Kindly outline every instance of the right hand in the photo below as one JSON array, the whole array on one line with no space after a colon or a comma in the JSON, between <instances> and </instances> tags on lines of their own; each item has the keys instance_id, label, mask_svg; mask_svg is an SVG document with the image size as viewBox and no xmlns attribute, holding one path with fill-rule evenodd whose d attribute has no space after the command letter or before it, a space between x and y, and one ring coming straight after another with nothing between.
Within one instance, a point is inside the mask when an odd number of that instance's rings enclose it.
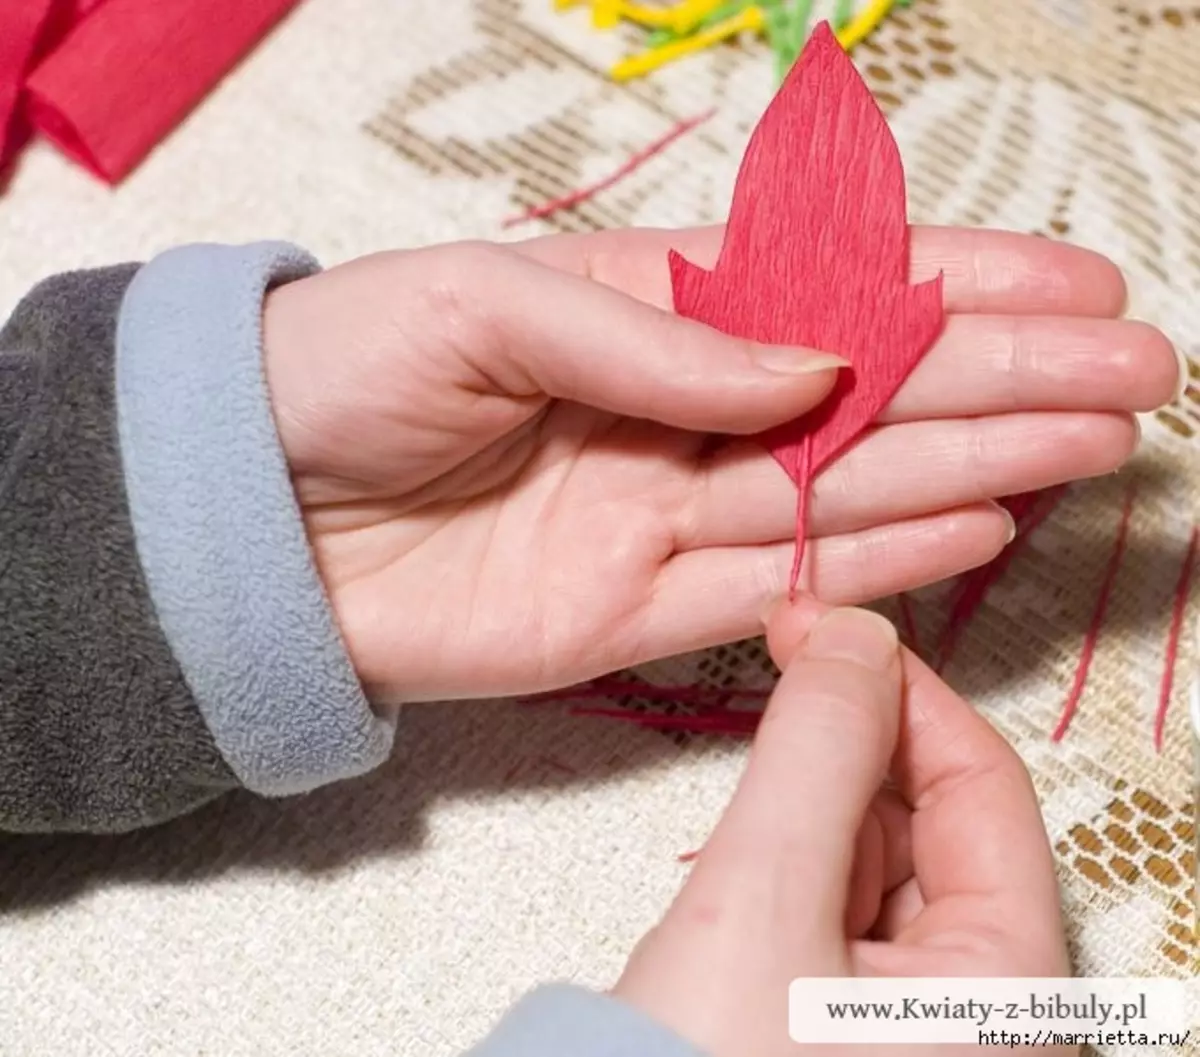
<instances>
[{"instance_id":1,"label":"right hand","mask_svg":"<svg viewBox=\"0 0 1200 1057\"><path fill-rule=\"evenodd\" d=\"M636 949L613 992L715 1057L794 1057L798 1052L833 1057L877 1057L881 1046L797 1047L787 1036L787 986L795 977L1057 977L1070 975L1054 862L1032 784L1021 760L997 732L915 657L899 649L895 632L881 617L860 610L833 610L804 601L780 609L767 627L771 653L784 672L767 708L743 780L671 909ZM935 1047L949 1057L976 1057L980 1046ZM1023 1056L1076 1053L1070 1048L1008 1049ZM886 1053L928 1056L933 1047L888 1047Z\"/></svg>"}]
</instances>

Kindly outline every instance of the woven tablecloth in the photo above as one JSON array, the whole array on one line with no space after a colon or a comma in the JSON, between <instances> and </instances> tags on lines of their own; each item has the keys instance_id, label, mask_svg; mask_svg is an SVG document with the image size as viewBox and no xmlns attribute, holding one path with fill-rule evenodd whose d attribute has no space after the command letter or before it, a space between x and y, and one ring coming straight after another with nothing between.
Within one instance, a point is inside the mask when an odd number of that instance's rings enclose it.
<instances>
[{"instance_id":1,"label":"woven tablecloth","mask_svg":"<svg viewBox=\"0 0 1200 1057\"><path fill-rule=\"evenodd\" d=\"M705 738L689 742L552 710L485 703L409 711L393 762L373 777L279 804L237 795L167 827L114 840L0 840L0 1053L32 1057L95 1054L245 1057L452 1055L480 1036L507 1002L541 979L607 984L685 875L675 856L702 843L737 778L745 746ZM722 218L745 140L773 89L773 63L764 43L746 40L621 87L606 79L605 67L635 44L633 33L597 34L583 11L555 15L547 0L307 0L122 187L110 191L42 146L30 151L0 202L0 311L6 313L32 281L57 270L142 257L181 241L292 238L331 263L373 249L500 234L502 218L604 174L680 120L715 105L717 115L625 181L540 225L543 230L702 223ZM946 674L1017 746L1034 773L1059 861L1073 951L1082 974L1192 974L1191 778L1184 691L1196 659L1189 629L1161 756L1150 738L1175 583L1197 510L1200 389L1146 420L1141 452L1125 475L1075 486L988 597ZM891 119L908 168L913 221L998 226L1071 240L1108 253L1127 270L1132 314L1152 321L1200 359L1200 8L1132 0L919 0L895 14L855 56ZM1129 544L1078 718L1061 746L1048 739L1071 681L1130 475L1140 484ZM764 685L771 670L758 643L653 665L653 679ZM914 599L921 636L933 642L943 626L946 588L931 588Z\"/></svg>"}]
</instances>

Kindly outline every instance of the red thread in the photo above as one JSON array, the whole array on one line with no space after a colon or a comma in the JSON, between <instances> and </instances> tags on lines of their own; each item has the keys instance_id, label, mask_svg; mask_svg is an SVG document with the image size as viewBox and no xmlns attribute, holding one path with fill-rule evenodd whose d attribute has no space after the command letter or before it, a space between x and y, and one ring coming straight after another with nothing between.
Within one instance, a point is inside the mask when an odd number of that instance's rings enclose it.
<instances>
[{"instance_id":1,"label":"red thread","mask_svg":"<svg viewBox=\"0 0 1200 1057\"><path fill-rule=\"evenodd\" d=\"M988 592L1007 570L1032 534L1053 512L1067 491L1067 486L1063 485L1043 492L1024 493L1009 498L1002 503L1013 517L1018 530L1013 540L993 561L961 577L959 588L950 610L939 650L935 671L941 673L950 660L960 634L985 601Z\"/></svg>"},{"instance_id":2,"label":"red thread","mask_svg":"<svg viewBox=\"0 0 1200 1057\"><path fill-rule=\"evenodd\" d=\"M689 863L697 859L700 854L702 849L698 850L690 851L677 856L677 861L681 863Z\"/></svg>"},{"instance_id":3,"label":"red thread","mask_svg":"<svg viewBox=\"0 0 1200 1057\"><path fill-rule=\"evenodd\" d=\"M682 703L700 704L704 702L719 704L730 699L757 699L764 700L769 697L772 691L766 689L706 686L702 684L683 686L666 686L635 681L602 678L595 681L593 685L613 695L632 695L643 694L648 691L659 696L662 700L671 700Z\"/></svg>"},{"instance_id":4,"label":"red thread","mask_svg":"<svg viewBox=\"0 0 1200 1057\"><path fill-rule=\"evenodd\" d=\"M897 596L897 600L902 630L911 651L920 658L921 652L917 628L910 600L907 594L902 592Z\"/></svg>"},{"instance_id":5,"label":"red thread","mask_svg":"<svg viewBox=\"0 0 1200 1057\"><path fill-rule=\"evenodd\" d=\"M1200 532L1200 528L1194 528L1186 552L1176 589L1165 656L1165 666L1160 688L1154 728L1154 743L1157 752L1162 753L1163 738L1178 657L1179 642L1194 569Z\"/></svg>"},{"instance_id":6,"label":"red thread","mask_svg":"<svg viewBox=\"0 0 1200 1057\"><path fill-rule=\"evenodd\" d=\"M547 755L542 755L537 758L536 762L541 764L551 769L570 776L576 776L580 773L576 769L554 758Z\"/></svg>"},{"instance_id":7,"label":"red thread","mask_svg":"<svg viewBox=\"0 0 1200 1057\"><path fill-rule=\"evenodd\" d=\"M1086 634L1081 655L1070 692L1066 701L1058 724L1052 735L1053 742L1060 742L1065 735L1075 714L1083 693L1111 595L1125 550L1136 494L1136 487L1132 482L1127 491L1115 541L1090 624Z\"/></svg>"},{"instance_id":8,"label":"red thread","mask_svg":"<svg viewBox=\"0 0 1200 1057\"><path fill-rule=\"evenodd\" d=\"M502 227L506 229L531 220L545 217L561 210L572 208L614 185L634 172L663 151L682 136L708 120L716 113L716 107L701 114L681 121L664 135L634 154L610 175L595 183L576 190L537 206L531 207L519 214L503 220Z\"/></svg>"},{"instance_id":9,"label":"red thread","mask_svg":"<svg viewBox=\"0 0 1200 1057\"><path fill-rule=\"evenodd\" d=\"M765 700L771 694L771 690L732 687L724 688L696 685L658 685L639 681L601 678L589 684L544 693L524 700L529 704L558 701L584 700L592 698L639 697L645 700L690 705L701 708L719 707L731 699Z\"/></svg>"},{"instance_id":10,"label":"red thread","mask_svg":"<svg viewBox=\"0 0 1200 1057\"><path fill-rule=\"evenodd\" d=\"M909 284L909 242L904 175L898 148L875 99L825 21L818 27L753 133L737 179L723 246L711 273L692 264L673 250L669 256L675 307L680 314L754 341L822 349L845 357L854 369L841 372L832 395L809 415L759 436L798 488L796 546L790 585L794 593L805 543L808 499L812 477L853 442L891 399L939 334L943 324L942 277L915 287Z\"/></svg>"},{"instance_id":11,"label":"red thread","mask_svg":"<svg viewBox=\"0 0 1200 1057\"><path fill-rule=\"evenodd\" d=\"M572 715L614 719L651 729L702 734L722 734L736 736L751 736L756 730L763 714L758 711L715 710L697 715L687 715L641 712L621 708L580 707L569 710Z\"/></svg>"}]
</instances>

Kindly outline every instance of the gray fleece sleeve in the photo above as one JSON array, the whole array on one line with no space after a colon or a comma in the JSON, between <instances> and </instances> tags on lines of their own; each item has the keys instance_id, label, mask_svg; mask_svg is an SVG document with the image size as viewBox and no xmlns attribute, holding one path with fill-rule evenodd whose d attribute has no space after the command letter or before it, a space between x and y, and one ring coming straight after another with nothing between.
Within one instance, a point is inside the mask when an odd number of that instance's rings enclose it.
<instances>
[{"instance_id":1,"label":"gray fleece sleeve","mask_svg":"<svg viewBox=\"0 0 1200 1057\"><path fill-rule=\"evenodd\" d=\"M566 985L548 985L533 991L511 1008L489 1036L463 1057L705 1057L703 1052L641 1012L613 997Z\"/></svg>"},{"instance_id":2,"label":"gray fleece sleeve","mask_svg":"<svg viewBox=\"0 0 1200 1057\"><path fill-rule=\"evenodd\" d=\"M274 425L261 360L261 302L267 288L316 270L314 261L288 245L262 244L242 248L198 246L173 251L148 263L55 277L32 290L0 333L0 829L118 831L164 820L239 785L266 795L283 795L361 773L383 760L390 748L394 717L372 712L355 678L316 572Z\"/></svg>"}]
</instances>

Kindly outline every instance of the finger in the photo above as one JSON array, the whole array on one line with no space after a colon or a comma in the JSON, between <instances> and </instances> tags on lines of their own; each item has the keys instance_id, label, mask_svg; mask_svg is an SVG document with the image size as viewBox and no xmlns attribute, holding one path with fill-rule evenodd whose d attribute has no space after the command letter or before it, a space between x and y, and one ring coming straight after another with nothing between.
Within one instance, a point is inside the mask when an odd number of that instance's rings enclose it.
<instances>
[{"instance_id":1,"label":"finger","mask_svg":"<svg viewBox=\"0 0 1200 1057\"><path fill-rule=\"evenodd\" d=\"M1017 233L953 227L914 227L911 244L911 276L915 283L944 274L944 299L947 312L1113 317L1123 312L1127 291L1121 271L1108 258L1081 248ZM666 256L672 248L697 265L710 268L717 258L724 232L723 225L681 230L632 229L583 235L548 236L515 245L518 251L552 266L584 275L666 309L674 305Z\"/></svg>"},{"instance_id":2,"label":"finger","mask_svg":"<svg viewBox=\"0 0 1200 1057\"><path fill-rule=\"evenodd\" d=\"M888 894L913 876L913 867L908 808L894 791L885 789L877 793L870 806L858 836L846 918L847 935L858 938L866 935L875 925Z\"/></svg>"},{"instance_id":3,"label":"finger","mask_svg":"<svg viewBox=\"0 0 1200 1057\"><path fill-rule=\"evenodd\" d=\"M880 824L884 839L883 892L889 893L913 876L914 866L911 837L911 810L898 792L893 788L885 787L876 796L871 809Z\"/></svg>"},{"instance_id":4,"label":"finger","mask_svg":"<svg viewBox=\"0 0 1200 1057\"><path fill-rule=\"evenodd\" d=\"M1142 322L1110 319L979 315L951 315L940 338L879 418L880 423L1006 413L1017 411L1152 411L1176 399L1187 378L1187 362L1160 330Z\"/></svg>"},{"instance_id":5,"label":"finger","mask_svg":"<svg viewBox=\"0 0 1200 1057\"><path fill-rule=\"evenodd\" d=\"M824 600L835 605L853 605L905 591L952 576L992 560L1010 538L1010 520L1004 512L987 504L809 542L800 582ZM756 547L718 547L686 552L669 560L660 571L649 604L629 632L641 637L640 623L653 628L657 656L699 649L753 636L761 630L761 616L771 603L786 594L793 555L792 542Z\"/></svg>"},{"instance_id":6,"label":"finger","mask_svg":"<svg viewBox=\"0 0 1200 1057\"><path fill-rule=\"evenodd\" d=\"M1059 934L1059 899L1053 859L1034 789L1024 764L999 733L910 651L901 651L906 690L893 777L912 812L913 862L923 898L930 911L919 919L921 929L935 932L943 923L933 912L940 902L949 912L969 915L960 925L974 924L992 934L1017 915L1022 935L1037 936L1040 928L1052 942ZM778 664L799 649L810 627L829 607L811 598L803 598L794 606L778 606L768 627L768 648Z\"/></svg>"},{"instance_id":7,"label":"finger","mask_svg":"<svg viewBox=\"0 0 1200 1057\"><path fill-rule=\"evenodd\" d=\"M1020 757L999 733L917 657L905 656L911 719L904 727L895 779L913 810L913 860L924 898L930 905L959 898L981 897L995 909L1001 906L1039 922L1059 922L1060 906L1053 856L1031 777ZM922 922L935 929L937 921ZM1045 933L1057 937L1057 928Z\"/></svg>"},{"instance_id":8,"label":"finger","mask_svg":"<svg viewBox=\"0 0 1200 1057\"><path fill-rule=\"evenodd\" d=\"M846 935L853 938L861 938L869 931L877 918L883 897L884 837L880 821L869 808L858 833L853 856L853 865L849 884L845 920Z\"/></svg>"},{"instance_id":9,"label":"finger","mask_svg":"<svg viewBox=\"0 0 1200 1057\"><path fill-rule=\"evenodd\" d=\"M815 624L776 686L757 733L748 766L727 811L715 829L696 868L698 888L757 882L772 903L814 939L841 940L847 913L849 884L860 833L871 803L886 773L898 733L901 687L898 641L894 629L882 617L860 610L832 610Z\"/></svg>"},{"instance_id":10,"label":"finger","mask_svg":"<svg viewBox=\"0 0 1200 1057\"><path fill-rule=\"evenodd\" d=\"M885 895L882 901L878 915L870 934L873 939L883 941L893 941L903 934L924 911L926 906L918 878L913 876L892 891Z\"/></svg>"},{"instance_id":11,"label":"finger","mask_svg":"<svg viewBox=\"0 0 1200 1057\"><path fill-rule=\"evenodd\" d=\"M538 264L498 247L484 245L443 248L430 254L423 268L426 289L436 292L426 317L413 323L447 339L429 347L449 349L468 368L460 384L475 391L519 397L539 394L584 404L601 410L699 432L751 433L794 418L817 405L829 392L844 361L809 350L756 344L653 307L608 287ZM487 290L488 297L473 297L476 290Z\"/></svg>"},{"instance_id":12,"label":"finger","mask_svg":"<svg viewBox=\"0 0 1200 1057\"><path fill-rule=\"evenodd\" d=\"M814 479L810 512L810 534L815 537L835 535L1115 471L1135 452L1140 434L1134 417L1123 414L1077 413L1026 413L971 419L905 423L871 431ZM786 538L794 531L796 488L772 457L759 446L738 442L721 448L693 477L688 500L675 507L676 549L768 543Z\"/></svg>"}]
</instances>

